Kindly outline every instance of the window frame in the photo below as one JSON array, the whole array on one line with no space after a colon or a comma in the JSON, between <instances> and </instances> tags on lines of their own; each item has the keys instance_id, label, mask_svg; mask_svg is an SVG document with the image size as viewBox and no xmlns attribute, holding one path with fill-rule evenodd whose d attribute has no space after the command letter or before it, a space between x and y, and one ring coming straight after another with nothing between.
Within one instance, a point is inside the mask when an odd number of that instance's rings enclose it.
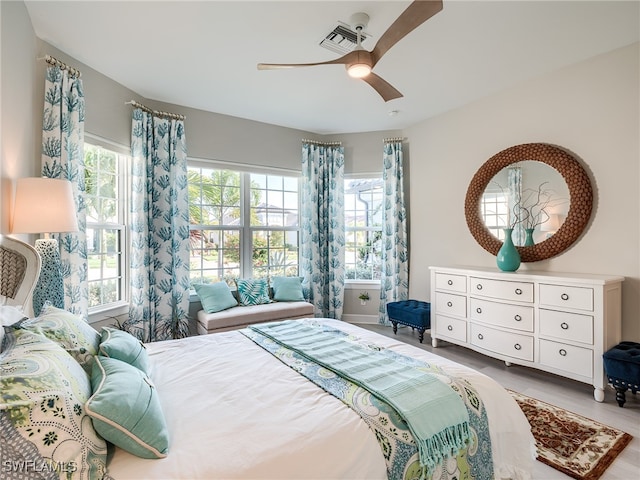
<instances>
[{"instance_id":1,"label":"window frame","mask_svg":"<svg viewBox=\"0 0 640 480\"><path fill-rule=\"evenodd\" d=\"M381 279L364 279L358 278L350 279L346 278L347 263L345 257L345 288L350 289L365 288L369 286L375 287L380 285ZM358 180L381 180L383 189L382 194L384 198L384 182L382 172L365 172L367 173L349 174L344 176L344 186L343 186L346 196L346 188L347 182ZM372 227L359 227L359 228L347 226L347 222L346 217L347 209L345 205L345 237L351 232L367 231L374 232L379 231L382 235L383 229L382 223L379 228L371 226Z\"/></svg>"},{"instance_id":2,"label":"window frame","mask_svg":"<svg viewBox=\"0 0 640 480\"><path fill-rule=\"evenodd\" d=\"M285 231L293 231L297 233L298 241L298 253L300 248L300 217L301 209L300 201L302 176L300 171L265 167L188 157L187 162L187 168L199 168L217 170L225 170L238 173L240 177L240 224L231 228L227 225L201 225L189 224L190 231L197 230L237 230L239 234L239 254L240 258L238 278L252 278L254 274L253 269L253 236L255 231ZM251 174L284 177L292 177L296 179L298 200L297 208L298 216L297 226L291 227L276 225L251 225ZM296 269L299 276L300 270L300 259L299 254ZM192 278L190 282L196 282Z\"/></svg>"},{"instance_id":3,"label":"window frame","mask_svg":"<svg viewBox=\"0 0 640 480\"><path fill-rule=\"evenodd\" d=\"M85 132L84 143L107 150L116 154L118 163L118 194L117 198L118 212L118 220L123 223L92 223L87 220L86 229L112 229L120 231L120 289L121 295L118 301L93 306L88 308L89 323L95 323L128 313L130 290L129 281L130 277L129 260L129 213L130 197L127 193L130 189L130 177L128 173L131 162L131 154L130 147L110 141L96 135ZM87 262L89 259L90 253L87 251Z\"/></svg>"}]
</instances>

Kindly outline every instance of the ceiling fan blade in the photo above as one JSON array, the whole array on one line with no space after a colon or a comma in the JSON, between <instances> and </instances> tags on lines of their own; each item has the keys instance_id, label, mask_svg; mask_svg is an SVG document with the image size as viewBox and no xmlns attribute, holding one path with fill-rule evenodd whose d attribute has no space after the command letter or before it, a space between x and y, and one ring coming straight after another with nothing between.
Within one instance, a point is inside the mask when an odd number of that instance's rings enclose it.
<instances>
[{"instance_id":1,"label":"ceiling fan blade","mask_svg":"<svg viewBox=\"0 0 640 480\"><path fill-rule=\"evenodd\" d=\"M374 66L379 61L381 57L399 41L412 31L434 15L442 10L443 7L442 0L417 0L410 4L407 8L394 22L385 32L380 38L372 52Z\"/></svg>"},{"instance_id":2,"label":"ceiling fan blade","mask_svg":"<svg viewBox=\"0 0 640 480\"><path fill-rule=\"evenodd\" d=\"M346 64L352 62L357 53L355 52L350 52L343 56L339 58L332 60L321 62L310 63L294 64L280 64L258 63L257 66L258 70L283 69L301 67L306 67L322 65L339 64Z\"/></svg>"},{"instance_id":3,"label":"ceiling fan blade","mask_svg":"<svg viewBox=\"0 0 640 480\"><path fill-rule=\"evenodd\" d=\"M398 98L403 97L401 93L391 85L383 79L374 73L370 73L368 76L361 78L366 82L375 89L385 102Z\"/></svg>"}]
</instances>

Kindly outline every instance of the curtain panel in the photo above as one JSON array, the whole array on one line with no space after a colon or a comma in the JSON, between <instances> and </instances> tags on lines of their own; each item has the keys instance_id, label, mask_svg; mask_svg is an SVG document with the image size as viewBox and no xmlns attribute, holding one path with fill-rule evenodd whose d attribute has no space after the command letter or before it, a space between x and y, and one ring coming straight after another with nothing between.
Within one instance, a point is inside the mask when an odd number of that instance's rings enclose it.
<instances>
[{"instance_id":1,"label":"curtain panel","mask_svg":"<svg viewBox=\"0 0 640 480\"><path fill-rule=\"evenodd\" d=\"M382 238L380 294L379 324L390 325L386 309L386 303L408 299L409 286L409 264L408 251L407 220L404 197L403 154L401 141L384 142L383 151L383 178L384 186L382 224Z\"/></svg>"},{"instance_id":2,"label":"curtain panel","mask_svg":"<svg viewBox=\"0 0 640 480\"><path fill-rule=\"evenodd\" d=\"M85 102L82 81L79 76L71 75L67 69L61 69L58 65L46 67L42 139L42 177L65 179L71 182L76 209L79 232L52 234L53 238L57 240L60 250L61 271L64 285L64 308L87 320L88 316L88 277L86 229L85 176L83 144L84 136ZM37 315L42 305L34 306Z\"/></svg>"},{"instance_id":3,"label":"curtain panel","mask_svg":"<svg viewBox=\"0 0 640 480\"><path fill-rule=\"evenodd\" d=\"M300 270L309 291L309 300L314 306L315 316L340 319L342 314L344 301L345 251L344 198L344 150L343 146L311 143L302 143L302 174L303 178L302 195L300 241Z\"/></svg>"},{"instance_id":4,"label":"curtain panel","mask_svg":"<svg viewBox=\"0 0 640 480\"><path fill-rule=\"evenodd\" d=\"M136 107L133 112L131 143L132 149L130 226L131 230L130 267L130 299L129 318L125 323L125 328L139 339L146 342L188 336L189 280L189 230L186 140L183 120L161 117Z\"/></svg>"}]
</instances>

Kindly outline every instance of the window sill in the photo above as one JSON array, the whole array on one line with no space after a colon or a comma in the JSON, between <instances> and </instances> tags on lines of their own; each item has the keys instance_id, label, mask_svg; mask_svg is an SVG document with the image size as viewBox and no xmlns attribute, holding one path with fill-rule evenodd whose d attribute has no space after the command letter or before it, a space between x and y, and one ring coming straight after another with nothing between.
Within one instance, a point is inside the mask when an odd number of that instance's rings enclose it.
<instances>
[{"instance_id":1,"label":"window sill","mask_svg":"<svg viewBox=\"0 0 640 480\"><path fill-rule=\"evenodd\" d=\"M365 289L378 290L380 289L380 280L345 280L345 284L344 286L345 290Z\"/></svg>"},{"instance_id":2,"label":"window sill","mask_svg":"<svg viewBox=\"0 0 640 480\"><path fill-rule=\"evenodd\" d=\"M120 302L98 307L93 307L89 312L89 319L88 323L91 324L101 322L107 320L116 318L123 315L127 315L129 310L129 304L126 302Z\"/></svg>"}]
</instances>

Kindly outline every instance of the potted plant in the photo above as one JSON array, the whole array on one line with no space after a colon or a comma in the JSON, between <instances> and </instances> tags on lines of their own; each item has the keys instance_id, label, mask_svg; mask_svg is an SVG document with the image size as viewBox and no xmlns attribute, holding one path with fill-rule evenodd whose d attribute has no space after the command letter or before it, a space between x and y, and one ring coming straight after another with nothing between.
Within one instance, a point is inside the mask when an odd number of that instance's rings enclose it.
<instances>
[{"instance_id":1,"label":"potted plant","mask_svg":"<svg viewBox=\"0 0 640 480\"><path fill-rule=\"evenodd\" d=\"M357 297L361 300L361 304L364 305L366 304L366 300L367 302L370 298L368 292L364 291L366 292L361 292L359 296Z\"/></svg>"}]
</instances>

